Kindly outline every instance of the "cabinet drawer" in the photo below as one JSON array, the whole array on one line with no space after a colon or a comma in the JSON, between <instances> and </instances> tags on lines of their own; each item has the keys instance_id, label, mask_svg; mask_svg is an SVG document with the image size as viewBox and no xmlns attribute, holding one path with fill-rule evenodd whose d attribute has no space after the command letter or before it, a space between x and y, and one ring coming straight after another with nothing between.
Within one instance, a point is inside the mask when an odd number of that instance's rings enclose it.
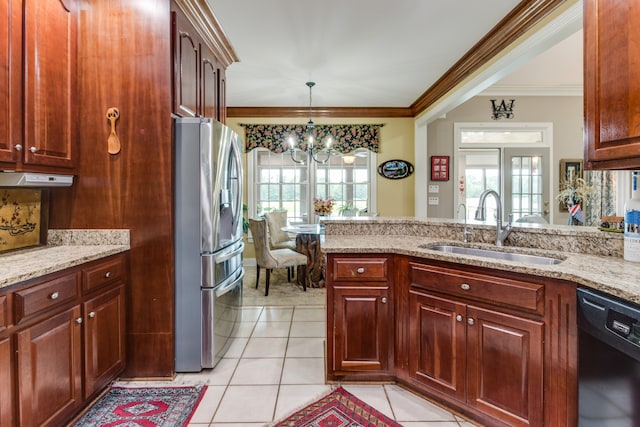
<instances>
[{"instance_id":1,"label":"cabinet drawer","mask_svg":"<svg viewBox=\"0 0 640 427\"><path fill-rule=\"evenodd\" d=\"M336 281L387 281L388 275L388 258L335 258L333 262L333 279Z\"/></svg>"},{"instance_id":2,"label":"cabinet drawer","mask_svg":"<svg viewBox=\"0 0 640 427\"><path fill-rule=\"evenodd\" d=\"M27 317L38 314L46 310L60 306L78 297L77 274L71 274L53 279L40 284L14 293L14 300L16 324Z\"/></svg>"},{"instance_id":3,"label":"cabinet drawer","mask_svg":"<svg viewBox=\"0 0 640 427\"><path fill-rule=\"evenodd\" d=\"M124 257L120 256L109 260L96 265L92 267L83 269L82 273L83 289L86 292L115 282L124 280L125 274L125 262Z\"/></svg>"},{"instance_id":4,"label":"cabinet drawer","mask_svg":"<svg viewBox=\"0 0 640 427\"><path fill-rule=\"evenodd\" d=\"M414 263L410 263L410 277L411 285L421 288L486 302L497 305L509 306L540 314L544 314L544 284L533 283L484 274L461 271L435 266Z\"/></svg>"}]
</instances>

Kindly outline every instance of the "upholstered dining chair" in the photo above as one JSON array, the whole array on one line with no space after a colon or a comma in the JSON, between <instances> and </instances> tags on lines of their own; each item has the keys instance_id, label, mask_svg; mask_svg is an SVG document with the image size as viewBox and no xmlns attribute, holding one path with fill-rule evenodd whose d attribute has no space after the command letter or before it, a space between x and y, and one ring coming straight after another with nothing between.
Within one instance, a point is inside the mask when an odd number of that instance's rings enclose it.
<instances>
[{"instance_id":1,"label":"upholstered dining chair","mask_svg":"<svg viewBox=\"0 0 640 427\"><path fill-rule=\"evenodd\" d=\"M249 218L249 223L254 245L257 269L256 280L256 288L258 288L261 267L266 269L266 281L265 296L268 296L270 281L270 273L275 268L287 268L287 273L288 281L292 281L292 275L294 272L294 267L307 264L307 256L287 248L271 250L267 239L267 228L266 221ZM304 289L306 292L306 285Z\"/></svg>"},{"instance_id":2,"label":"upholstered dining chair","mask_svg":"<svg viewBox=\"0 0 640 427\"><path fill-rule=\"evenodd\" d=\"M264 214L268 227L270 249L281 249L285 248L289 249L296 250L296 245L295 240L291 239L289 234L281 229L287 225L287 210L276 211L268 212Z\"/></svg>"}]
</instances>

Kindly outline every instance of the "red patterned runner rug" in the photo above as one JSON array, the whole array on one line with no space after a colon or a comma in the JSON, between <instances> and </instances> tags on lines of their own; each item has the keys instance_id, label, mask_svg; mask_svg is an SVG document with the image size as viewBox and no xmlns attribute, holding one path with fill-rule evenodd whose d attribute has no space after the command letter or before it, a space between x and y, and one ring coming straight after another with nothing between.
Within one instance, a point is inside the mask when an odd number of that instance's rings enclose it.
<instances>
[{"instance_id":1,"label":"red patterned runner rug","mask_svg":"<svg viewBox=\"0 0 640 427\"><path fill-rule=\"evenodd\" d=\"M360 400L341 387L339 387L327 395L301 409L282 421L275 423L272 427L402 427L401 425Z\"/></svg>"},{"instance_id":2,"label":"red patterned runner rug","mask_svg":"<svg viewBox=\"0 0 640 427\"><path fill-rule=\"evenodd\" d=\"M194 413L204 394L207 386L198 386L168 387L147 387L137 388L113 387L101 398L75 423L73 427L123 427L127 426L152 427L186 427Z\"/></svg>"}]
</instances>

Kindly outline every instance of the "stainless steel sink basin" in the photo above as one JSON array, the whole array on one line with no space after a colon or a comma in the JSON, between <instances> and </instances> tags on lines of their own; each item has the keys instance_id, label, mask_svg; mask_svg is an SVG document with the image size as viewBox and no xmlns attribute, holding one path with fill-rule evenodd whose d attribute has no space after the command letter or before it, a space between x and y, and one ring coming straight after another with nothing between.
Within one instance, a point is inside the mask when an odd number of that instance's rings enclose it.
<instances>
[{"instance_id":1,"label":"stainless steel sink basin","mask_svg":"<svg viewBox=\"0 0 640 427\"><path fill-rule=\"evenodd\" d=\"M426 246L425 244L424 248L442 252L469 255L495 259L543 265L553 265L561 263L564 260L558 258L534 255L523 254L487 249L482 249L459 246L451 245L434 245Z\"/></svg>"}]
</instances>

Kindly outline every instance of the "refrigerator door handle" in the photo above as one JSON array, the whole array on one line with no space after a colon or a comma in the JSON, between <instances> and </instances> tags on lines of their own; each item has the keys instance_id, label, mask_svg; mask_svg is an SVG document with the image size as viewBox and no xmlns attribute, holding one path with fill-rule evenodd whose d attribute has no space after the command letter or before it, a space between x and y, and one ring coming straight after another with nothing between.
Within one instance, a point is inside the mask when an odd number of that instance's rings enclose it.
<instances>
[{"instance_id":1,"label":"refrigerator door handle","mask_svg":"<svg viewBox=\"0 0 640 427\"><path fill-rule=\"evenodd\" d=\"M237 181L238 179L238 191L236 192L235 215L233 222L233 226L234 230L237 230L237 227L240 227L243 211L242 206L243 188L243 184L242 163L240 150L239 145L234 143L235 144L231 144L231 148L233 156L238 174Z\"/></svg>"},{"instance_id":2,"label":"refrigerator door handle","mask_svg":"<svg viewBox=\"0 0 640 427\"><path fill-rule=\"evenodd\" d=\"M245 246L244 242L240 242L239 246L233 247L227 250L222 251L222 252L214 257L214 261L216 264L221 263L225 261L234 257L243 252Z\"/></svg>"},{"instance_id":3,"label":"refrigerator door handle","mask_svg":"<svg viewBox=\"0 0 640 427\"><path fill-rule=\"evenodd\" d=\"M238 276L229 278L223 282L215 288L216 297L220 297L236 287L237 283L243 279L245 274L244 268L242 268Z\"/></svg>"}]
</instances>

